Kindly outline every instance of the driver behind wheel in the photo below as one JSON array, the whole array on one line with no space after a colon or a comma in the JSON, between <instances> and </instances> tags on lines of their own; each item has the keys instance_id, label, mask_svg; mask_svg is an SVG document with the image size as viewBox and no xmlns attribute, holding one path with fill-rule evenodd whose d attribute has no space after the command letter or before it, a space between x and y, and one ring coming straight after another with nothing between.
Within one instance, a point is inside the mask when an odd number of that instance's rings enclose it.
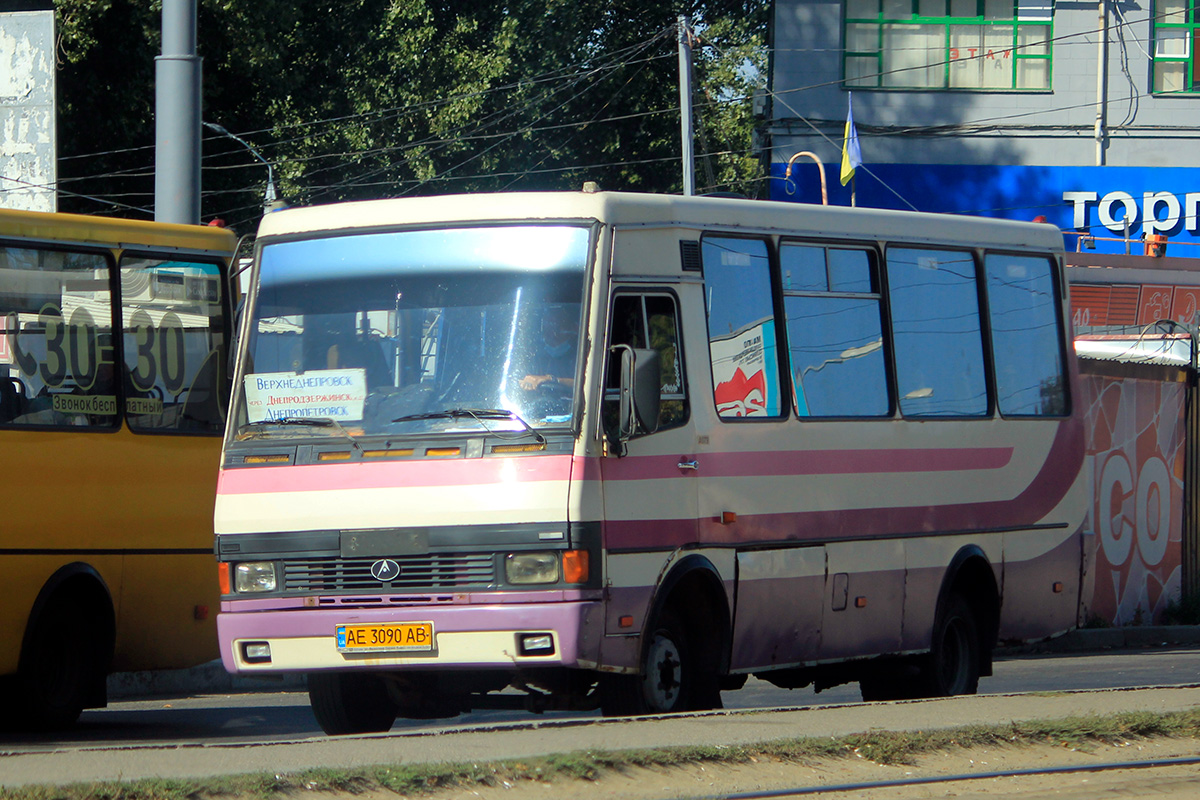
<instances>
[{"instance_id":1,"label":"driver behind wheel","mask_svg":"<svg viewBox=\"0 0 1200 800\"><path fill-rule=\"evenodd\" d=\"M523 390L532 391L548 386L560 386L568 390L573 388L578 334L578 304L548 306L542 318L539 348L532 358L528 373L518 383Z\"/></svg>"}]
</instances>

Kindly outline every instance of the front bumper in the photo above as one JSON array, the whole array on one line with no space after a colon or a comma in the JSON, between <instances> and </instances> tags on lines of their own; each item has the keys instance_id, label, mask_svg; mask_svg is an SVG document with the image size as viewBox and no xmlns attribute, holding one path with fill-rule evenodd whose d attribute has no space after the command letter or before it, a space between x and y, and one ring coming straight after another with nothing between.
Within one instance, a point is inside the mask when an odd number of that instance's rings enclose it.
<instances>
[{"instance_id":1,"label":"front bumper","mask_svg":"<svg viewBox=\"0 0 1200 800\"><path fill-rule=\"evenodd\" d=\"M297 608L280 610L228 611L218 614L217 627L223 664L230 673L262 673L308 671L331 669L455 669L481 669L550 666L574 667L583 662L593 662L603 631L602 605L594 601L570 601L566 602L439 606L420 605L382 608ZM334 631L337 625L432 622L435 642L431 651L396 653L343 653L337 649ZM543 655L520 655L519 638L528 634L551 634L554 645L553 652ZM247 661L244 646L249 643L269 645L270 661Z\"/></svg>"}]
</instances>

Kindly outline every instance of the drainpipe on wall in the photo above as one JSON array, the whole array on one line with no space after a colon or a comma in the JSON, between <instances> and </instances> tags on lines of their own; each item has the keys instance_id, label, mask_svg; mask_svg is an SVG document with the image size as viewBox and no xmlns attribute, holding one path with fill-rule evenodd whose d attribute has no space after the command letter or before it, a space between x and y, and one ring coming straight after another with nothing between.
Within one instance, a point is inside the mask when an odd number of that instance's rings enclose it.
<instances>
[{"instance_id":1,"label":"drainpipe on wall","mask_svg":"<svg viewBox=\"0 0 1200 800\"><path fill-rule=\"evenodd\" d=\"M1100 34L1098 42L1097 63L1096 114L1094 136L1096 143L1096 154L1095 158L1096 166L1104 166L1106 158L1105 149L1106 86L1107 70L1108 0L1098 0L1099 12L1098 28Z\"/></svg>"}]
</instances>

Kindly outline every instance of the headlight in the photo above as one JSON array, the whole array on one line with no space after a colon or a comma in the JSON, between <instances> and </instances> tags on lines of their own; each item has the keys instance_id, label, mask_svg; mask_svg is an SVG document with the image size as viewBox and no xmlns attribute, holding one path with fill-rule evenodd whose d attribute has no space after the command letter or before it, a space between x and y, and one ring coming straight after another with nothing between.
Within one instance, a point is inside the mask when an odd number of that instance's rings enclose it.
<instances>
[{"instance_id":1,"label":"headlight","mask_svg":"<svg viewBox=\"0 0 1200 800\"><path fill-rule=\"evenodd\" d=\"M506 556L505 569L507 581L512 584L537 584L556 583L559 579L559 562L557 553L514 553Z\"/></svg>"},{"instance_id":2,"label":"headlight","mask_svg":"<svg viewBox=\"0 0 1200 800\"><path fill-rule=\"evenodd\" d=\"M277 584L275 570L275 564L271 562L246 562L235 565L235 592L240 593L270 592L276 590Z\"/></svg>"}]
</instances>

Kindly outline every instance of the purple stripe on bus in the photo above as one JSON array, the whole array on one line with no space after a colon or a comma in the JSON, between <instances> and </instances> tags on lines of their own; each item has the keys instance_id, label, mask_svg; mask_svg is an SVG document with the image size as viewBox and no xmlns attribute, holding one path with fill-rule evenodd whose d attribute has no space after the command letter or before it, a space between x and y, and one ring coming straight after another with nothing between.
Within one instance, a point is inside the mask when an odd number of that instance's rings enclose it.
<instances>
[{"instance_id":1,"label":"purple stripe on bus","mask_svg":"<svg viewBox=\"0 0 1200 800\"><path fill-rule=\"evenodd\" d=\"M335 625L410 622L433 622L435 634L464 632L511 631L552 631L558 635L560 651L553 663L574 667L580 659L594 661L598 659L603 624L600 604L593 602L433 607L423 606L370 609L325 609L268 611L245 614L219 614L216 620L223 663L228 671L236 672L232 649L234 640L268 640L307 637L328 637L332 651ZM482 666L512 667L512 660L499 654L493 661L466 665L475 668Z\"/></svg>"},{"instance_id":2,"label":"purple stripe on bus","mask_svg":"<svg viewBox=\"0 0 1200 800\"><path fill-rule=\"evenodd\" d=\"M825 577L818 575L809 577L795 577L770 578L742 582L739 587L734 625L734 638L730 663L731 669L766 668L818 659L819 652Z\"/></svg>"},{"instance_id":3,"label":"purple stripe on bus","mask_svg":"<svg viewBox=\"0 0 1200 800\"><path fill-rule=\"evenodd\" d=\"M1079 608L1079 580L1082 551L1081 533L1077 532L1052 551L1036 558L1025 561L1005 561L1000 633L1000 639L1021 641L1045 638L1065 631L1077 624ZM1056 584L1061 584L1061 591L1054 591Z\"/></svg>"},{"instance_id":4,"label":"purple stripe on bus","mask_svg":"<svg viewBox=\"0 0 1200 800\"><path fill-rule=\"evenodd\" d=\"M621 587L613 586L608 589L608 602L606 610L606 633L610 635L620 635L637 634L641 632L655 587L651 586ZM622 628L620 621L622 617L630 617L630 624Z\"/></svg>"},{"instance_id":5,"label":"purple stripe on bus","mask_svg":"<svg viewBox=\"0 0 1200 800\"><path fill-rule=\"evenodd\" d=\"M601 468L604 478L610 480L637 480L678 478L683 474L700 475L705 478L824 475L842 475L995 470L1009 465L1014 447L990 447L986 448L937 448L846 450L765 451L755 452L711 452L697 456L703 463L702 472L679 470L680 456L646 456L602 461Z\"/></svg>"}]
</instances>

